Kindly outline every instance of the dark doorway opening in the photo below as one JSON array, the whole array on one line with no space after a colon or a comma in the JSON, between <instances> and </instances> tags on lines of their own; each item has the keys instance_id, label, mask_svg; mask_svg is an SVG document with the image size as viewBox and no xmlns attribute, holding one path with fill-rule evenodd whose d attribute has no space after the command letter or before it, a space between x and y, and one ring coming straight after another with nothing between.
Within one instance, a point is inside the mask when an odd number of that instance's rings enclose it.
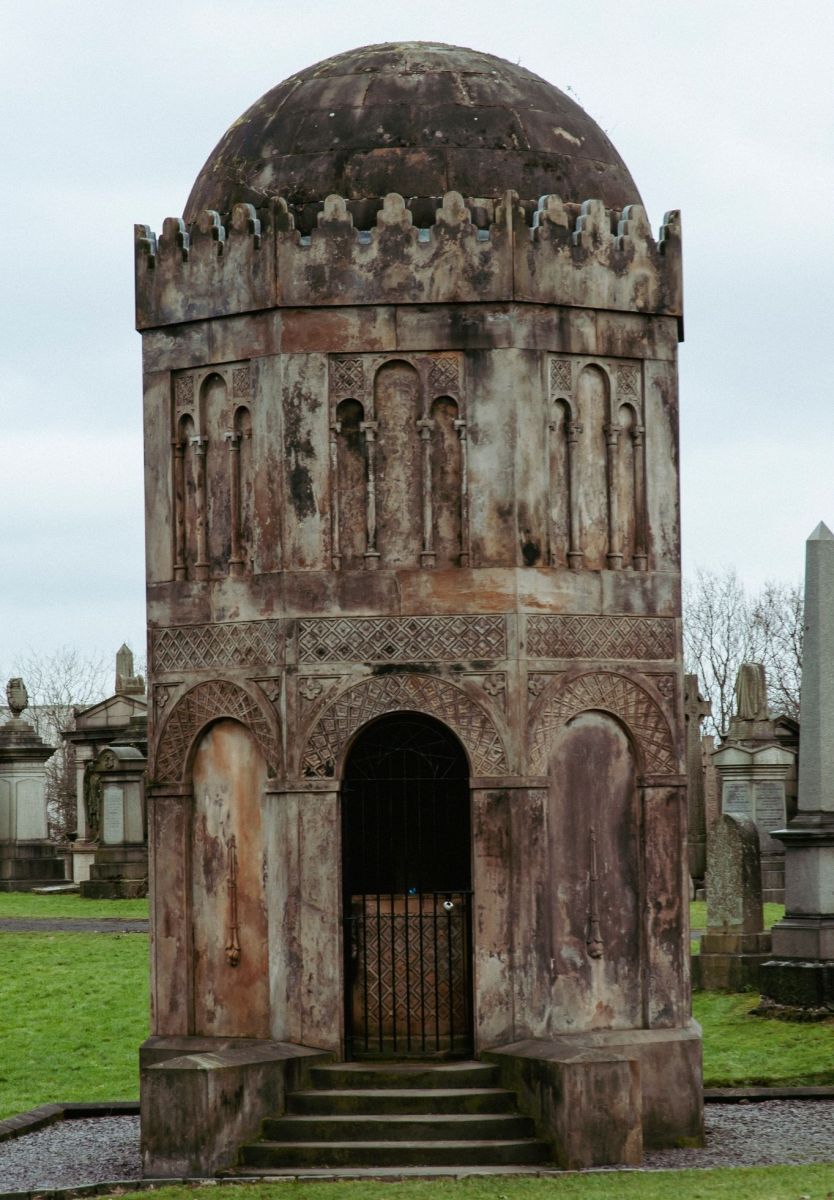
<instances>
[{"instance_id":1,"label":"dark doorway opening","mask_svg":"<svg viewBox=\"0 0 834 1200\"><path fill-rule=\"evenodd\" d=\"M440 722L420 714L400 713L380 718L361 733L348 755L342 789L342 823L347 1055L351 1057L465 1056L472 1053L471 919L471 832L468 763L458 739Z\"/></svg>"}]
</instances>

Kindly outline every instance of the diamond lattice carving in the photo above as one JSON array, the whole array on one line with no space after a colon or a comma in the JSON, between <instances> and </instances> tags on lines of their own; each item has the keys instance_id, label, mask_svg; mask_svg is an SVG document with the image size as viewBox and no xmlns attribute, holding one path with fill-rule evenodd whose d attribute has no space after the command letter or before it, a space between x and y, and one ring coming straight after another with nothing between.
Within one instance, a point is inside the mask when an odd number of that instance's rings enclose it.
<instances>
[{"instance_id":1,"label":"diamond lattice carving","mask_svg":"<svg viewBox=\"0 0 834 1200\"><path fill-rule=\"evenodd\" d=\"M550 658L666 660L675 658L676 642L674 619L658 617L534 615L527 618L527 654L533 658Z\"/></svg>"},{"instance_id":2,"label":"diamond lattice carving","mask_svg":"<svg viewBox=\"0 0 834 1200\"><path fill-rule=\"evenodd\" d=\"M428 675L403 674L371 678L356 684L340 694L322 712L310 735L303 757L302 772L309 777L333 777L340 751L357 730L368 722L386 713L401 711L418 711L434 716L454 730L467 750L474 776L493 776L507 774L506 756L500 736L490 716L461 689L450 683Z\"/></svg>"},{"instance_id":3,"label":"diamond lattice carving","mask_svg":"<svg viewBox=\"0 0 834 1200\"><path fill-rule=\"evenodd\" d=\"M304 663L335 662L394 662L431 660L440 661L505 658L506 654L505 622L503 616L486 615L482 616L420 617L312 618L299 621L299 662Z\"/></svg>"},{"instance_id":4,"label":"diamond lattice carving","mask_svg":"<svg viewBox=\"0 0 834 1200\"><path fill-rule=\"evenodd\" d=\"M572 361L550 358L550 387L551 395L558 393L570 393L572 386Z\"/></svg>"},{"instance_id":5,"label":"diamond lattice carving","mask_svg":"<svg viewBox=\"0 0 834 1200\"><path fill-rule=\"evenodd\" d=\"M235 719L244 725L254 738L266 761L270 774L277 772L280 760L278 744L262 709L248 692L231 682L215 680L199 684L184 695L176 704L163 728L156 751L154 777L160 783L178 783L183 777L189 750L198 733L210 722L223 718Z\"/></svg>"},{"instance_id":6,"label":"diamond lattice carving","mask_svg":"<svg viewBox=\"0 0 834 1200\"><path fill-rule=\"evenodd\" d=\"M579 713L591 710L602 710L617 716L632 732L641 752L644 770L649 773L668 774L676 773L678 769L671 733L661 710L649 693L628 677L611 672L598 672L579 675L563 686L545 694L534 717L530 741L531 773L541 775L546 773L553 732Z\"/></svg>"},{"instance_id":7,"label":"diamond lattice carving","mask_svg":"<svg viewBox=\"0 0 834 1200\"><path fill-rule=\"evenodd\" d=\"M617 369L617 378L618 392L620 397L630 397L637 398L639 394L638 379L638 367L628 364L620 364Z\"/></svg>"},{"instance_id":8,"label":"diamond lattice carving","mask_svg":"<svg viewBox=\"0 0 834 1200\"><path fill-rule=\"evenodd\" d=\"M207 668L258 667L279 665L282 661L282 642L280 621L263 621L183 626L154 630L152 636L152 658L155 674L161 674Z\"/></svg>"},{"instance_id":9,"label":"diamond lattice carving","mask_svg":"<svg viewBox=\"0 0 834 1200\"><path fill-rule=\"evenodd\" d=\"M436 393L451 391L457 393L459 386L459 371L457 359L447 357L437 357L430 360L429 373L429 381L432 391Z\"/></svg>"},{"instance_id":10,"label":"diamond lattice carving","mask_svg":"<svg viewBox=\"0 0 834 1200\"><path fill-rule=\"evenodd\" d=\"M347 395L355 397L361 397L364 387L364 371L362 359L357 357L337 358L332 361L332 375L333 391L339 395Z\"/></svg>"}]
</instances>

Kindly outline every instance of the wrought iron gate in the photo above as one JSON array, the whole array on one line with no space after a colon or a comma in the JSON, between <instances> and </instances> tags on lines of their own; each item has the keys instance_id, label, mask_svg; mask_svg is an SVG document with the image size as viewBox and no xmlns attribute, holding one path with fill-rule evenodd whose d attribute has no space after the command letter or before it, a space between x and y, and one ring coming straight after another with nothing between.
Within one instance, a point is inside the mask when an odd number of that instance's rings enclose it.
<instances>
[{"instance_id":1,"label":"wrought iron gate","mask_svg":"<svg viewBox=\"0 0 834 1200\"><path fill-rule=\"evenodd\" d=\"M398 714L380 720L361 734L348 759L342 793L346 1005L348 1052L352 1057L394 1057L469 1054L472 1050L469 791L465 756L453 735L436 721L414 714Z\"/></svg>"}]
</instances>

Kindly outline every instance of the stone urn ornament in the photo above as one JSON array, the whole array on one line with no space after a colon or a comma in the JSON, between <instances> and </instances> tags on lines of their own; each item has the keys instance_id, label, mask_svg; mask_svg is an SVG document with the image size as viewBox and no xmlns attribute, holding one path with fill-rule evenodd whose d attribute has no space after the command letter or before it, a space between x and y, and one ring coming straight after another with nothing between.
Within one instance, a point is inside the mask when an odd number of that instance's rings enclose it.
<instances>
[{"instance_id":1,"label":"stone urn ornament","mask_svg":"<svg viewBox=\"0 0 834 1200\"><path fill-rule=\"evenodd\" d=\"M28 692L21 677L10 678L6 686L6 692L7 704L12 714L13 719L18 720L22 712L27 708L29 701Z\"/></svg>"}]
</instances>

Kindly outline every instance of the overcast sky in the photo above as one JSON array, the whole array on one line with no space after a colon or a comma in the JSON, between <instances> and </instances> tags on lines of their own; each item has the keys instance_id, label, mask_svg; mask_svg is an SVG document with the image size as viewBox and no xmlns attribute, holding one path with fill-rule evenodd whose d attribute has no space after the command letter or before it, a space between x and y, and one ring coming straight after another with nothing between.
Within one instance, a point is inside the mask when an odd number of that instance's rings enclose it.
<instances>
[{"instance_id":1,"label":"overcast sky","mask_svg":"<svg viewBox=\"0 0 834 1200\"><path fill-rule=\"evenodd\" d=\"M141 653L144 643L140 338L133 330L132 226L180 214L194 178L226 127L266 90L301 67L357 45L392 40L443 40L503 55L570 92L611 136L638 183L656 231L665 209L682 209L687 338L680 356L684 570L733 564L752 587L769 578L797 581L802 573L804 540L821 518L834 526L834 332L834 2L830 0L627 0L517 0L513 3L425 0L413 5L317 0L297 6L257 0L124 3L0 0L0 264L0 509L1 513L0 670L10 669L18 655L66 644L109 655L126 639Z\"/></svg>"}]
</instances>

